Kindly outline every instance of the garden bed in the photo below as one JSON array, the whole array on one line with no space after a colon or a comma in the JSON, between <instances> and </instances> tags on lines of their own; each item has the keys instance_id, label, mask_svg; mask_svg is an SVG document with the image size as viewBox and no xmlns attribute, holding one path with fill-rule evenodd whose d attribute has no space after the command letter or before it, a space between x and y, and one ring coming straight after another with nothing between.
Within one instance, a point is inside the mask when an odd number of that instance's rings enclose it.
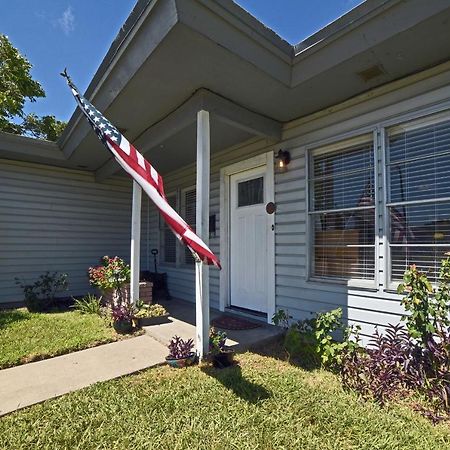
<instances>
[{"instance_id":1,"label":"garden bed","mask_svg":"<svg viewBox=\"0 0 450 450\"><path fill-rule=\"evenodd\" d=\"M128 337L119 335L108 325L104 319L94 314L81 314L76 311L67 311L48 313L31 313L23 308L17 309L0 311L0 369L48 358L88 348L122 339Z\"/></svg>"}]
</instances>

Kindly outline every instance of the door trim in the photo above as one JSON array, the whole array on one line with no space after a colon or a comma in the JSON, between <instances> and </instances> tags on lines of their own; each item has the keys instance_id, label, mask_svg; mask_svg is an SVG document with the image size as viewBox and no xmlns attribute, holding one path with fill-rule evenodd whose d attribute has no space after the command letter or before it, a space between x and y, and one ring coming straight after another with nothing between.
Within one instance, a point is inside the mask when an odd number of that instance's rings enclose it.
<instances>
[{"instance_id":1,"label":"door trim","mask_svg":"<svg viewBox=\"0 0 450 450\"><path fill-rule=\"evenodd\" d=\"M219 310L224 311L226 307L230 306L230 245L230 179L232 175L245 171L263 166L266 166L266 185L268 201L275 202L274 187L274 163L273 161L274 155L272 150L263 154L228 166L221 169L220 174L220 256L222 267L220 274L219 299ZM269 215L267 232L266 236L267 240L267 268L268 272L267 281L267 322L270 323L275 310L275 231L271 231L275 224L275 214Z\"/></svg>"}]
</instances>

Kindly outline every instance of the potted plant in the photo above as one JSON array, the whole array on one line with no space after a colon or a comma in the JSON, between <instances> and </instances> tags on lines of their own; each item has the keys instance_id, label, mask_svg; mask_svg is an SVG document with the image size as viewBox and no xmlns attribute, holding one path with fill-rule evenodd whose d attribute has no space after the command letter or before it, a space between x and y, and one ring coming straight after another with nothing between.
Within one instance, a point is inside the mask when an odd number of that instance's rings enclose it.
<instances>
[{"instance_id":1,"label":"potted plant","mask_svg":"<svg viewBox=\"0 0 450 450\"><path fill-rule=\"evenodd\" d=\"M166 358L167 363L172 367L179 368L187 367L191 365L195 362L197 354L193 350L194 344L192 339L184 340L178 336L174 336L170 342L169 347L169 354Z\"/></svg>"},{"instance_id":2,"label":"potted plant","mask_svg":"<svg viewBox=\"0 0 450 450\"><path fill-rule=\"evenodd\" d=\"M130 266L126 264L124 260L116 256L112 258L108 256L101 257L101 265L94 267L90 267L88 271L89 279L91 285L99 289L106 304L112 306L128 300L129 294L127 287L130 281Z\"/></svg>"},{"instance_id":3,"label":"potted plant","mask_svg":"<svg viewBox=\"0 0 450 450\"><path fill-rule=\"evenodd\" d=\"M137 311L134 315L134 320L137 326L141 327L159 324L166 322L169 315L166 309L162 305L156 304L148 304L138 301L136 307Z\"/></svg>"},{"instance_id":4,"label":"potted plant","mask_svg":"<svg viewBox=\"0 0 450 450\"><path fill-rule=\"evenodd\" d=\"M225 344L227 337L226 333L222 331L219 331L212 327L210 330L209 341L209 350L210 358L214 367L219 368L223 368L228 367L234 364L234 351L227 348Z\"/></svg>"},{"instance_id":5,"label":"potted plant","mask_svg":"<svg viewBox=\"0 0 450 450\"><path fill-rule=\"evenodd\" d=\"M124 334L129 333L133 330L132 317L133 319L132 309L129 305L125 304L121 304L117 305L113 305L111 308L111 315L114 329L119 333Z\"/></svg>"}]
</instances>

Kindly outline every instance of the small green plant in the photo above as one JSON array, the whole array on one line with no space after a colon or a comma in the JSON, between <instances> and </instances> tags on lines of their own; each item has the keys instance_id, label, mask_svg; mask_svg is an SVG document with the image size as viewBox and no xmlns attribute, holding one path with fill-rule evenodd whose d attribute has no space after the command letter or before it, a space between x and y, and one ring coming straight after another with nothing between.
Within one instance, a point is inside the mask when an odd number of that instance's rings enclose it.
<instances>
[{"instance_id":1,"label":"small green plant","mask_svg":"<svg viewBox=\"0 0 450 450\"><path fill-rule=\"evenodd\" d=\"M82 314L95 314L101 316L102 314L102 308L101 301L102 300L91 294L87 294L87 295L80 299L74 299L74 303L73 308L80 312Z\"/></svg>"},{"instance_id":2,"label":"small green plant","mask_svg":"<svg viewBox=\"0 0 450 450\"><path fill-rule=\"evenodd\" d=\"M213 327L211 327L209 335L209 352L211 355L215 355L223 351L224 351L227 335L225 332L217 330Z\"/></svg>"},{"instance_id":3,"label":"small green plant","mask_svg":"<svg viewBox=\"0 0 450 450\"><path fill-rule=\"evenodd\" d=\"M279 326L283 328L288 329L289 327L289 322L291 318L292 320L292 316L289 315L288 312L283 310L284 309L280 309L275 313L273 314L272 318L272 322L275 326Z\"/></svg>"},{"instance_id":4,"label":"small green plant","mask_svg":"<svg viewBox=\"0 0 450 450\"><path fill-rule=\"evenodd\" d=\"M129 282L131 273L129 265L125 263L125 261L117 256L111 258L108 256L101 257L101 265L94 267L90 267L88 271L89 279L91 285L102 290L111 289L119 289Z\"/></svg>"},{"instance_id":5,"label":"small green plant","mask_svg":"<svg viewBox=\"0 0 450 450\"><path fill-rule=\"evenodd\" d=\"M290 356L304 359L306 363L320 364L325 367L333 369L338 369L342 363L344 353L359 348L359 326L344 327L342 320L342 308L337 309L323 313L319 313L311 319L303 320L290 327L286 335L284 345L286 350ZM332 335L341 332L343 336L342 341L336 341Z\"/></svg>"},{"instance_id":6,"label":"small green plant","mask_svg":"<svg viewBox=\"0 0 450 450\"><path fill-rule=\"evenodd\" d=\"M24 293L24 301L25 305L30 312L44 312L56 306L55 296L59 292L67 290L68 286L68 275L65 273L52 272L47 271L42 275L33 283L29 284L17 278L15 280L17 285L21 287Z\"/></svg>"},{"instance_id":7,"label":"small green plant","mask_svg":"<svg viewBox=\"0 0 450 450\"><path fill-rule=\"evenodd\" d=\"M163 306L159 304L148 304L138 301L136 305L136 309L137 311L134 315L135 318L140 318L159 317L167 315L167 310Z\"/></svg>"}]
</instances>

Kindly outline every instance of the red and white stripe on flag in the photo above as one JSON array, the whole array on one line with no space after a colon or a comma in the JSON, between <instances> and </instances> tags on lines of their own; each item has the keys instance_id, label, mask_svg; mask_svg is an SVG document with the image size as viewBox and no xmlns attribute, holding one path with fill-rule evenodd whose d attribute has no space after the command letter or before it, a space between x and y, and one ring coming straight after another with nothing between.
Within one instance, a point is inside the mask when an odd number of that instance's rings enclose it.
<instances>
[{"instance_id":1,"label":"red and white stripe on flag","mask_svg":"<svg viewBox=\"0 0 450 450\"><path fill-rule=\"evenodd\" d=\"M112 154L121 167L138 183L154 203L167 224L177 237L181 241L190 249L195 258L207 264L211 264L221 269L219 260L202 240L193 231L190 227L169 204L165 196L162 177L156 170L112 124L89 102L81 95L65 71L61 75L65 77L79 107L98 136Z\"/></svg>"}]
</instances>

